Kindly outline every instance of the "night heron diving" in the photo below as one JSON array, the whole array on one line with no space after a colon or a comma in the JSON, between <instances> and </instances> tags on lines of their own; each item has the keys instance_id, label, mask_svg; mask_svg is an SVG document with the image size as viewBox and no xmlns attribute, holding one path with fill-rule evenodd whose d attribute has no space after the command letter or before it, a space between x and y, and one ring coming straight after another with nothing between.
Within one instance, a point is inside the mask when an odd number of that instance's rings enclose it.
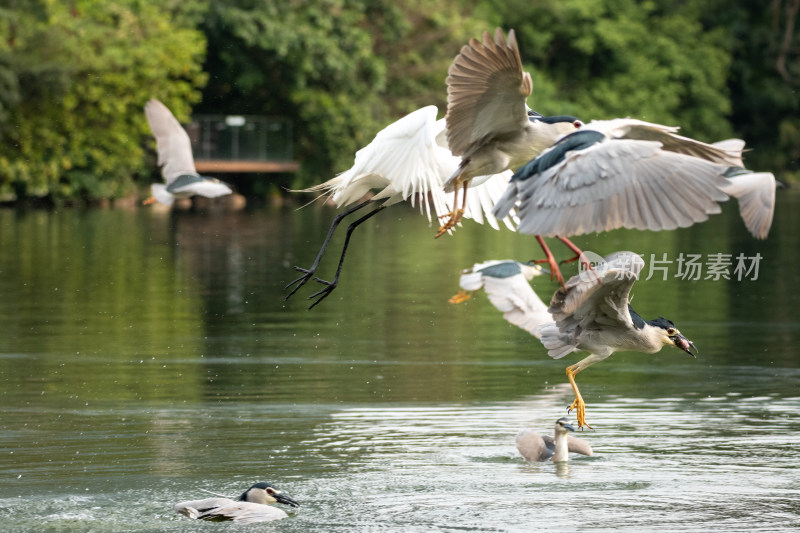
<instances>
[{"instance_id":1,"label":"night heron diving","mask_svg":"<svg viewBox=\"0 0 800 533\"><path fill-rule=\"evenodd\" d=\"M552 461L554 462L569 461L569 452L590 456L594 455L593 450L587 441L568 435L575 430L566 417L556 420L553 438L547 435L542 436L529 429L525 429L519 432L516 438L516 445L517 449L524 459L530 462Z\"/></svg>"},{"instance_id":2,"label":"night heron diving","mask_svg":"<svg viewBox=\"0 0 800 533\"><path fill-rule=\"evenodd\" d=\"M445 184L445 192L453 192L453 208L435 236L441 236L459 222L466 208L467 189L471 186L471 181L478 176L495 174L524 164L537 155L563 135L574 131L583 125L576 117L566 116L545 117L529 110L526 100L532 91L532 78L523 68L514 30L509 31L507 41L501 28L496 28L493 40L489 32L484 32L482 42L474 38L460 50L449 69L447 79L447 93L446 132L448 145L453 154L462 158L461 163ZM460 209L457 204L459 188L463 195Z\"/></svg>"},{"instance_id":3,"label":"night heron diving","mask_svg":"<svg viewBox=\"0 0 800 533\"><path fill-rule=\"evenodd\" d=\"M515 207L520 220L518 232L535 235L547 255L551 270L559 268L545 247L542 237L555 236L560 238L621 228L658 231L690 226L720 212L720 203L732 196L738 198L740 213L748 230L757 238L766 238L772 221L775 196L775 179L771 173L755 173L744 169L741 157L745 142L735 139L709 144L678 135L676 128L629 119L590 122L580 130L565 136L530 162L517 169L506 192L494 210L495 216L501 217ZM563 276L556 274L563 287Z\"/></svg>"},{"instance_id":4,"label":"night heron diving","mask_svg":"<svg viewBox=\"0 0 800 533\"><path fill-rule=\"evenodd\" d=\"M187 133L167 107L156 99L150 99L145 106L145 113L151 130L156 140L158 157L157 163L161 168L165 183L151 185L152 196L144 201L145 205L157 201L170 207L176 198L186 198L196 195L212 198L233 193L230 186L214 178L199 175L195 168L190 139Z\"/></svg>"},{"instance_id":5,"label":"night heron diving","mask_svg":"<svg viewBox=\"0 0 800 533\"><path fill-rule=\"evenodd\" d=\"M344 218L368 205L376 207L349 225L334 278L330 281L315 279L325 287L307 298L315 300L309 309L318 304L336 288L351 235L355 228L387 207L403 201L417 202L431 221L431 203L438 218L452 210L443 188L444 181L455 171L461 160L453 155L447 147L444 119L436 120L437 106L427 106L409 114L381 130L369 144L356 153L353 167L328 181L300 192L320 192L322 198L330 197L338 207L351 206L334 218L327 235L312 265L308 268L295 267L302 275L287 285L284 289L294 288L285 298L290 297L312 277L337 226ZM495 229L499 228L498 221L490 214L495 203L507 188L511 171L489 176L481 177L464 215L482 224L484 220ZM503 216L503 222L509 229L514 230L513 215ZM375 195L364 199L374 189L378 190Z\"/></svg>"},{"instance_id":6,"label":"night heron diving","mask_svg":"<svg viewBox=\"0 0 800 533\"><path fill-rule=\"evenodd\" d=\"M565 370L576 399L568 409L575 409L579 427L590 427L585 420L585 405L574 378L579 372L619 351L634 351L651 354L659 351L665 346L674 346L695 357L691 350L696 349L693 343L683 336L671 321L661 317L647 321L634 311L629 302L631 289L644 266L644 261L637 254L630 252L617 252L607 257L590 271L584 271L570 279L554 293L548 309L555 323L540 325L541 341L552 358L559 359L575 351L587 351L590 355Z\"/></svg>"},{"instance_id":7,"label":"night heron diving","mask_svg":"<svg viewBox=\"0 0 800 533\"><path fill-rule=\"evenodd\" d=\"M279 520L288 517L287 513L281 509L269 505L273 503L279 503L299 507L298 503L268 483L260 482L253 485L235 500L225 497L208 498L201 500L181 502L174 506L175 511L190 518L217 521L232 521L242 524Z\"/></svg>"}]
</instances>

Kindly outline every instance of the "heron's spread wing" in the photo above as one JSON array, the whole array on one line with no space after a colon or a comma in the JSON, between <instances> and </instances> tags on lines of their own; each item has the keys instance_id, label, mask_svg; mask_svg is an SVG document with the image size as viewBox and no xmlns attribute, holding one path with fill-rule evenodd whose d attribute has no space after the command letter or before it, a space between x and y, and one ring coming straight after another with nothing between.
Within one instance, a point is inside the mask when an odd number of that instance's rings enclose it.
<instances>
[{"instance_id":1,"label":"heron's spread wing","mask_svg":"<svg viewBox=\"0 0 800 533\"><path fill-rule=\"evenodd\" d=\"M170 193L176 195L198 195L211 198L227 195L232 193L232 189L228 185L221 181L214 178L209 178L197 175L190 175L184 174L176 177L167 185L166 190Z\"/></svg>"},{"instance_id":2,"label":"heron's spread wing","mask_svg":"<svg viewBox=\"0 0 800 533\"><path fill-rule=\"evenodd\" d=\"M569 452L583 454L581 455L592 456L594 452L588 442L582 439L574 437L570 435L567 440Z\"/></svg>"},{"instance_id":3,"label":"heron's spread wing","mask_svg":"<svg viewBox=\"0 0 800 533\"><path fill-rule=\"evenodd\" d=\"M656 141L660 143L664 150L688 155L727 166L743 166L741 157L744 146L744 141L732 139L712 144L705 143L686 137L677 135L678 128L626 118L601 121L593 121L585 127L602 131L612 138L622 139Z\"/></svg>"},{"instance_id":4,"label":"heron's spread wing","mask_svg":"<svg viewBox=\"0 0 800 533\"><path fill-rule=\"evenodd\" d=\"M577 453L588 456L593 455L593 450L587 441L568 435L567 439L568 451L572 453ZM555 449L555 443L554 438L548 435L542 437L547 447L554 453Z\"/></svg>"},{"instance_id":5,"label":"heron's spread wing","mask_svg":"<svg viewBox=\"0 0 800 533\"><path fill-rule=\"evenodd\" d=\"M507 42L501 29L497 28L493 40L488 32L484 33L482 42L475 39L463 47L452 63L447 76L448 102L446 118L448 143L453 155L467 156L470 147L487 139L519 131L527 125L526 99L533 89L530 74L523 71L514 31L510 30Z\"/></svg>"},{"instance_id":6,"label":"heron's spread wing","mask_svg":"<svg viewBox=\"0 0 800 533\"><path fill-rule=\"evenodd\" d=\"M437 106L427 106L409 114L381 130L370 143L356 153L353 166L327 182L304 191L321 191L331 195L339 207L357 202L371 189L381 189L372 199L390 204L418 197L429 219L431 215L427 197L431 194L437 216L449 213L442 187L443 182L458 166L460 159L452 155L449 150L436 142L436 137L445 127L444 120L436 122Z\"/></svg>"},{"instance_id":7,"label":"heron's spread wing","mask_svg":"<svg viewBox=\"0 0 800 533\"><path fill-rule=\"evenodd\" d=\"M618 252L605 258L605 262L596 266L594 271L584 271L568 280L564 288L559 288L554 294L548 309L560 331L566 333L579 329L586 330L610 327L618 327L630 329L634 327L628 307L630 291L639 274L644 267L644 262L637 254L630 252Z\"/></svg>"},{"instance_id":8,"label":"heron's spread wing","mask_svg":"<svg viewBox=\"0 0 800 533\"><path fill-rule=\"evenodd\" d=\"M549 437L543 437L530 430L523 430L516 436L516 446L519 452L525 460L532 462L541 461L545 461L553 455L555 447L551 437L550 440L551 445L549 446L545 439Z\"/></svg>"},{"instance_id":9,"label":"heron's spread wing","mask_svg":"<svg viewBox=\"0 0 800 533\"><path fill-rule=\"evenodd\" d=\"M503 313L503 318L540 339L539 327L543 324L552 322L552 318L549 313L547 307L536 294L522 272L523 265L515 261L493 261L475 265L471 271L462 275L460 285L466 290L476 290L482 286L492 304Z\"/></svg>"},{"instance_id":10,"label":"heron's spread wing","mask_svg":"<svg viewBox=\"0 0 800 533\"><path fill-rule=\"evenodd\" d=\"M608 140L566 153L563 159L529 179L513 179L506 194L515 195L518 203L519 232L547 236L566 236L606 231L622 227L656 231L688 226L707 219L709 215L720 212L719 203L729 198L721 188L727 183L723 175L727 168L699 158L663 150L659 142L631 140ZM547 152L538 157L548 157Z\"/></svg>"},{"instance_id":11,"label":"heron's spread wing","mask_svg":"<svg viewBox=\"0 0 800 533\"><path fill-rule=\"evenodd\" d=\"M493 214L494 207L507 188L513 172L509 170L501 173L492 175L489 179L471 187L470 192L467 196L467 207L465 213L465 217L473 219L477 222L482 223L485 217L486 222L495 229L499 229L498 220ZM509 230L514 231L517 220L515 212L511 212L501 220ZM481 176L472 181L474 183L482 181Z\"/></svg>"},{"instance_id":12,"label":"heron's spread wing","mask_svg":"<svg viewBox=\"0 0 800 533\"><path fill-rule=\"evenodd\" d=\"M184 129L166 106L156 99L150 99L145 106L145 113L152 132L156 140L158 157L158 165L162 167L162 175L168 184L177 177L183 174L196 174L192 153L190 138Z\"/></svg>"},{"instance_id":13,"label":"heron's spread wing","mask_svg":"<svg viewBox=\"0 0 800 533\"><path fill-rule=\"evenodd\" d=\"M763 239L767 237L772 222L774 210L776 189L776 182L773 174L764 172L756 173L744 169L734 168L725 173L729 183L723 187L723 191L737 199L741 216L747 228L755 237Z\"/></svg>"}]
</instances>

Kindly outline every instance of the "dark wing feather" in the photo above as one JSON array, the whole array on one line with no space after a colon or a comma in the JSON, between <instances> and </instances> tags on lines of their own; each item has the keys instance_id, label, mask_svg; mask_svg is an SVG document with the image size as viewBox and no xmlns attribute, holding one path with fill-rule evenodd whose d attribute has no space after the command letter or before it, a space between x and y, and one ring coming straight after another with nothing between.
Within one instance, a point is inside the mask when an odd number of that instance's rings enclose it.
<instances>
[{"instance_id":1,"label":"dark wing feather","mask_svg":"<svg viewBox=\"0 0 800 533\"><path fill-rule=\"evenodd\" d=\"M527 125L526 99L532 90L532 82L529 73L523 71L514 31L510 30L507 42L501 29L496 28L494 41L488 32L484 33L482 42L475 39L463 47L452 63L447 75L448 100L446 117L448 146L454 155L467 156L469 148L484 140L519 131Z\"/></svg>"},{"instance_id":2,"label":"dark wing feather","mask_svg":"<svg viewBox=\"0 0 800 533\"><path fill-rule=\"evenodd\" d=\"M569 279L565 287L557 290L552 297L549 309L560 331L572 331L579 326L583 330L610 326L630 329L634 327L628 308L630 292L633 285L644 266L644 261L634 252L618 252L605 258L604 264L596 266L594 271L586 271Z\"/></svg>"}]
</instances>

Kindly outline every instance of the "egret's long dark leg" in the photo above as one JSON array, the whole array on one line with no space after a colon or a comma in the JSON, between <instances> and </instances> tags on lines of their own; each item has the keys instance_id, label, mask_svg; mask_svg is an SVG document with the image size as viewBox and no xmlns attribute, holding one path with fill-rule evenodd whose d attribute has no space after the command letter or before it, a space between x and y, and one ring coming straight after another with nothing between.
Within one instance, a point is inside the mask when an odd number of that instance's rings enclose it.
<instances>
[{"instance_id":1,"label":"egret's long dark leg","mask_svg":"<svg viewBox=\"0 0 800 533\"><path fill-rule=\"evenodd\" d=\"M310 307L309 305L309 310L316 306L336 288L351 236L355 228L385 208L385 204L377 207L373 210L350 224L347 229L345 239L340 258L333 280L329 281L316 277L315 280L326 286L306 299L311 299L318 297Z\"/></svg>"},{"instance_id":2,"label":"egret's long dark leg","mask_svg":"<svg viewBox=\"0 0 800 533\"><path fill-rule=\"evenodd\" d=\"M305 273L285 286L284 290L288 289L293 285L297 284L295 288L286 296L285 300L287 300L313 276L326 249L335 231L342 219L369 204L371 200L367 200L339 214L333 219L326 237L312 265L307 269L297 266L293 267L297 271Z\"/></svg>"},{"instance_id":3,"label":"egret's long dark leg","mask_svg":"<svg viewBox=\"0 0 800 533\"><path fill-rule=\"evenodd\" d=\"M565 281L557 263L553 255L543 239L540 235L534 236L545 254L546 259L533 261L538 264L548 263L550 269L551 281L555 275L555 277L562 287L565 287Z\"/></svg>"}]
</instances>

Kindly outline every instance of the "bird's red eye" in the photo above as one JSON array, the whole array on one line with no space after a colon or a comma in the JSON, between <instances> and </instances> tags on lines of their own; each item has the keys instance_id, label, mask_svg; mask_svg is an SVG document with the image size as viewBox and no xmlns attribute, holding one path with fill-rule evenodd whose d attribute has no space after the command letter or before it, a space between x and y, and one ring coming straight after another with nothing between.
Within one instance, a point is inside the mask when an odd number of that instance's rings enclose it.
<instances>
[{"instance_id":1,"label":"bird's red eye","mask_svg":"<svg viewBox=\"0 0 800 533\"><path fill-rule=\"evenodd\" d=\"M577 120L576 119L573 124L576 129L579 129L583 124L581 121Z\"/></svg>"}]
</instances>

